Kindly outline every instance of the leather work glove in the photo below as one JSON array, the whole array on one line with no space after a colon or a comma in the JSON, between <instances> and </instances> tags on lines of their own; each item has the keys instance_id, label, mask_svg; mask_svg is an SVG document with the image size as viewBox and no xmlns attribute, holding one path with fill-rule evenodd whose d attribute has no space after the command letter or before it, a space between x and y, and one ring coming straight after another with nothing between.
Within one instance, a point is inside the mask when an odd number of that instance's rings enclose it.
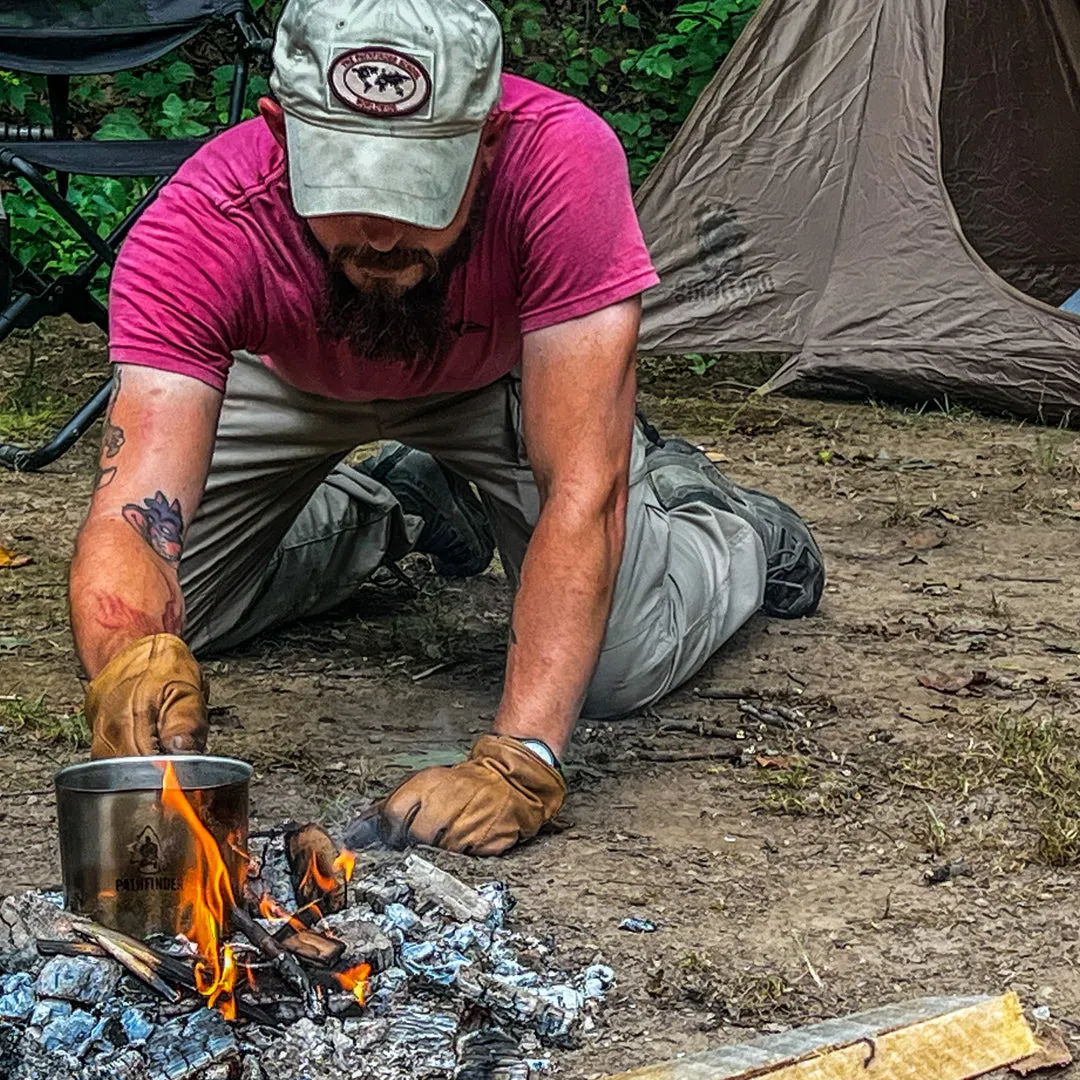
<instances>
[{"instance_id":1,"label":"leather work glove","mask_svg":"<svg viewBox=\"0 0 1080 1080\"><path fill-rule=\"evenodd\" d=\"M474 855L496 855L535 835L559 811L568 789L560 771L550 766L515 737L488 734L478 739L467 760L452 766L429 767L408 778L379 805L381 833L386 842L399 848L409 842L431 845Z\"/></svg>"},{"instance_id":2,"label":"leather work glove","mask_svg":"<svg viewBox=\"0 0 1080 1080\"><path fill-rule=\"evenodd\" d=\"M205 748L208 727L207 689L198 664L184 642L174 635L162 633L141 638L115 656L89 685L85 696L84 710L93 732L91 758L202 752Z\"/></svg>"}]
</instances>

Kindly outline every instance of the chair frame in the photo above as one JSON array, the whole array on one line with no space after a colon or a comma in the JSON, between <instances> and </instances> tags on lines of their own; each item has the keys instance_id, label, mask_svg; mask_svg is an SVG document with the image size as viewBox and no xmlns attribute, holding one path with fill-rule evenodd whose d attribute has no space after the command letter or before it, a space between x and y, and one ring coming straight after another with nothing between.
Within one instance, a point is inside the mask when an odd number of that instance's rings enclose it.
<instances>
[{"instance_id":1,"label":"chair frame","mask_svg":"<svg viewBox=\"0 0 1080 1080\"><path fill-rule=\"evenodd\" d=\"M4 310L0 312L0 344L16 329L29 329L44 317L66 314L82 324L95 324L108 334L107 308L89 290L101 266L114 266L120 244L172 174L158 177L147 193L108 236L102 239L87 220L77 213L66 197L69 174L57 171L55 184L49 182L43 171L12 147L10 137L0 153L0 174L24 179L34 191L90 249L90 255L74 272L48 278L23 263L10 248L7 219L3 219L4 235L0 237L0 281L5 286ZM50 440L35 449L12 444L0 444L0 464L17 471L38 471L58 459L77 442L107 407L115 379L110 375ZM241 121L252 59L269 54L271 43L248 8L233 15L237 42L226 129ZM47 75L53 140L70 139L68 104L70 75ZM27 135L42 134L27 128Z\"/></svg>"}]
</instances>

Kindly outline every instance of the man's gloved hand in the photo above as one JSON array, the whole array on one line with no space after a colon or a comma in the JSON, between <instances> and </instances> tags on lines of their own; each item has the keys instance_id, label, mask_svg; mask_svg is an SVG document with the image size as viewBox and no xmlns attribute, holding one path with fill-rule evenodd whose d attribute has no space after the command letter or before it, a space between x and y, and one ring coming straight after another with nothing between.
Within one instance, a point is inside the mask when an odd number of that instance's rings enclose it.
<instances>
[{"instance_id":1,"label":"man's gloved hand","mask_svg":"<svg viewBox=\"0 0 1080 1080\"><path fill-rule=\"evenodd\" d=\"M475 855L496 855L533 836L559 811L567 791L564 777L514 737L498 735L486 735L477 740L467 760L456 765L427 768L407 779L380 804L381 830L386 841L396 847L411 841Z\"/></svg>"},{"instance_id":2,"label":"man's gloved hand","mask_svg":"<svg viewBox=\"0 0 1080 1080\"><path fill-rule=\"evenodd\" d=\"M198 664L184 642L174 635L162 633L140 639L113 658L88 686L84 708L93 733L91 758L203 752L207 737L207 689Z\"/></svg>"}]
</instances>

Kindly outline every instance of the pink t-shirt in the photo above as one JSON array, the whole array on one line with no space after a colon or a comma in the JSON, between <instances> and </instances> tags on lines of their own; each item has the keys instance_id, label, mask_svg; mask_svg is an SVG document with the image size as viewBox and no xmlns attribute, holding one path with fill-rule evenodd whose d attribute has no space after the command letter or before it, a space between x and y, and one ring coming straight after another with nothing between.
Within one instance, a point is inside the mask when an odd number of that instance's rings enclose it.
<instances>
[{"instance_id":1,"label":"pink t-shirt","mask_svg":"<svg viewBox=\"0 0 1080 1080\"><path fill-rule=\"evenodd\" d=\"M330 342L316 332L317 317L326 294L326 271L291 204L284 155L261 118L245 122L218 136L186 162L135 225L120 252L110 290L111 359L181 373L223 390L234 349L255 352L281 379L304 391L340 400L398 399L479 388L508 373L521 360L522 334L595 312L657 283L633 208L624 153L614 134L601 118L576 100L519 77L504 75L500 108L512 115L508 134L491 171L491 187L485 222L466 263L454 270L447 295L454 342L440 361L417 365L366 362L344 343Z\"/></svg>"}]
</instances>

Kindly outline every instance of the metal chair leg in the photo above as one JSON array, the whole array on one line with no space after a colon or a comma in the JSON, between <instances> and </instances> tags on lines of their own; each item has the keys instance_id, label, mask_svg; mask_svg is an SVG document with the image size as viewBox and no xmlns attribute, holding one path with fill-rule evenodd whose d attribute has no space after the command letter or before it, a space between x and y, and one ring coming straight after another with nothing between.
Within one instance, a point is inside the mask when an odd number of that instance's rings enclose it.
<instances>
[{"instance_id":1,"label":"metal chair leg","mask_svg":"<svg viewBox=\"0 0 1080 1080\"><path fill-rule=\"evenodd\" d=\"M113 387L114 378L111 376L48 443L36 449L28 449L12 444L0 444L0 463L13 470L29 472L38 471L54 461L67 451L105 410Z\"/></svg>"}]
</instances>

